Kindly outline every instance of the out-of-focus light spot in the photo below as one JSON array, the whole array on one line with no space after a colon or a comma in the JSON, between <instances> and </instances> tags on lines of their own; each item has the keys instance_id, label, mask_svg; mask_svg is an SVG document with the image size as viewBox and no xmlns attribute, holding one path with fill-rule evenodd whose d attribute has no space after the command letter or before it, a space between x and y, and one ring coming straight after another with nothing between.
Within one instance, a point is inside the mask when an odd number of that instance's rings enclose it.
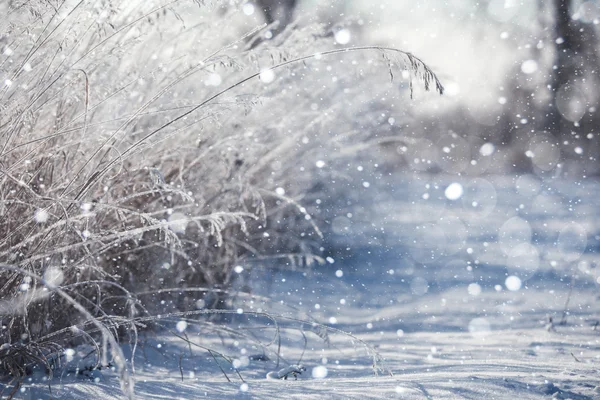
<instances>
[{"instance_id":1,"label":"out-of-focus light spot","mask_svg":"<svg viewBox=\"0 0 600 400\"><path fill-rule=\"evenodd\" d=\"M250 3L247 3L243 5L242 10L245 15L249 16L253 14L254 14L255 9L254 5Z\"/></svg>"},{"instance_id":2,"label":"out-of-focus light spot","mask_svg":"<svg viewBox=\"0 0 600 400\"><path fill-rule=\"evenodd\" d=\"M182 332L184 332L187 328L188 324L187 322L182 320L182 321L177 322L176 326L176 330L181 333Z\"/></svg>"},{"instance_id":3,"label":"out-of-focus light spot","mask_svg":"<svg viewBox=\"0 0 600 400\"><path fill-rule=\"evenodd\" d=\"M325 167L326 163L324 161L320 160L318 160L315 164L317 168L321 168Z\"/></svg>"},{"instance_id":4,"label":"out-of-focus light spot","mask_svg":"<svg viewBox=\"0 0 600 400\"><path fill-rule=\"evenodd\" d=\"M538 70L538 65L536 61L534 60L527 60L522 63L521 67L521 71L526 74L532 74Z\"/></svg>"},{"instance_id":5,"label":"out-of-focus light spot","mask_svg":"<svg viewBox=\"0 0 600 400\"><path fill-rule=\"evenodd\" d=\"M322 366L317 366L312 369L312 377L316 379L323 379L328 376L328 371L326 367L321 365Z\"/></svg>"},{"instance_id":6,"label":"out-of-focus light spot","mask_svg":"<svg viewBox=\"0 0 600 400\"><path fill-rule=\"evenodd\" d=\"M452 183L446 188L444 193L446 198L453 201L460 199L463 194L463 188L461 184L454 182L456 183Z\"/></svg>"},{"instance_id":7,"label":"out-of-focus light spot","mask_svg":"<svg viewBox=\"0 0 600 400\"><path fill-rule=\"evenodd\" d=\"M262 82L267 84L273 82L275 78L275 74L273 70L271 69L266 69L261 71L259 77Z\"/></svg>"},{"instance_id":8,"label":"out-of-focus light spot","mask_svg":"<svg viewBox=\"0 0 600 400\"><path fill-rule=\"evenodd\" d=\"M34 216L34 220L38 223L43 223L47 222L48 218L49 218L49 214L46 210L40 209L39 209L35 211Z\"/></svg>"},{"instance_id":9,"label":"out-of-focus light spot","mask_svg":"<svg viewBox=\"0 0 600 400\"><path fill-rule=\"evenodd\" d=\"M351 39L351 32L347 29L341 29L335 33L335 39L338 44L345 45L349 43Z\"/></svg>"},{"instance_id":10,"label":"out-of-focus light spot","mask_svg":"<svg viewBox=\"0 0 600 400\"><path fill-rule=\"evenodd\" d=\"M479 284L475 283L470 283L472 284L469 284L467 289L469 294L472 296L477 296L481 294L482 290L481 286Z\"/></svg>"},{"instance_id":11,"label":"out-of-focus light spot","mask_svg":"<svg viewBox=\"0 0 600 400\"><path fill-rule=\"evenodd\" d=\"M479 151L482 156L488 156L492 155L495 151L495 147L494 144L490 143L485 143L480 147Z\"/></svg>"},{"instance_id":12,"label":"out-of-focus light spot","mask_svg":"<svg viewBox=\"0 0 600 400\"><path fill-rule=\"evenodd\" d=\"M508 290L511 291L517 291L521 289L522 283L521 279L516 276L512 275L508 277L507 277L505 281L505 285Z\"/></svg>"}]
</instances>

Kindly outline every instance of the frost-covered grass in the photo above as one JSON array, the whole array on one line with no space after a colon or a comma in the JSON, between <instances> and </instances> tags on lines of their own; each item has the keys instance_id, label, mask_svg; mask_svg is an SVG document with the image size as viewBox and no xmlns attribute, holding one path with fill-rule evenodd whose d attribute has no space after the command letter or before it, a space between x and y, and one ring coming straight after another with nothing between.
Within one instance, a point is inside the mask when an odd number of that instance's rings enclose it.
<instances>
[{"instance_id":1,"label":"frost-covered grass","mask_svg":"<svg viewBox=\"0 0 600 400\"><path fill-rule=\"evenodd\" d=\"M189 339L232 357L232 364L215 355L230 380L226 380L212 356L168 332L142 333L135 365L136 395L151 399L192 398L324 398L379 399L383 398L434 399L478 398L503 399L515 397L526 399L596 399L600 390L600 380L596 373L600 356L598 321L600 309L597 298L598 208L593 206L600 189L597 179L576 183L560 179L541 180L528 174L521 177L487 176L484 181L495 191L487 196L496 200L482 208L472 207L472 191L465 191L459 200L449 200L443 193L452 183L466 187L472 178L448 175L400 174L383 177L381 183L395 182L396 193L373 192L370 199L377 204L370 221L351 221L351 230L337 229L336 240L352 250L329 267L303 271L243 270L242 274L257 283L252 295L233 298L233 306L245 311L228 324L247 336L229 335L213 326L190 322L184 331ZM65 373L51 380L54 395L63 399L122 398L118 388L118 373L102 370L91 376L74 374L70 365ZM516 215L529 225L532 235L514 234L520 244L507 249L493 234ZM511 252L526 244L538 249L539 265L535 271L508 262ZM24 381L23 398L45 397L48 381L38 372ZM264 308L288 318L277 319L282 341L271 342L275 328L255 318L252 313ZM586 230L589 242L585 252L571 233L568 244L556 239L573 230L573 222ZM387 373L375 375L369 367L373 352L361 345L356 338L372 345ZM300 325L306 318L339 329L325 335L314 325ZM185 318L175 317L163 322L173 330ZM519 287L506 278L511 275L523 277ZM127 343L122 347L127 357L131 350ZM295 377L291 371L307 368ZM288 379L271 379L288 373ZM557 323L548 327L549 316ZM378 234L383 227L387 240ZM424 192L432 195L426 200L421 197ZM472 180L482 186L482 178ZM559 323L566 312L565 324ZM339 331L352 332L352 337Z\"/></svg>"},{"instance_id":2,"label":"frost-covered grass","mask_svg":"<svg viewBox=\"0 0 600 400\"><path fill-rule=\"evenodd\" d=\"M30 2L0 4L4 18L0 25L0 279L0 373L13 379L13 389L37 367L53 371L63 360L66 348L85 343L91 346L96 365L117 367L123 392L133 397L132 366L119 343L129 342L135 350L140 332L148 328L167 328L162 321L183 316L177 312L193 312L186 317L228 314L230 288L244 259L284 258L290 266L320 261L321 223L336 216L328 206L327 187L346 179L333 168L394 134L374 129L393 125L378 103L383 97L395 99L398 113L403 114L401 101L423 86L442 92L441 83L422 61L406 52L380 47L344 48L332 40L332 32L326 26L292 27L271 42L246 51L248 40L258 29L245 23L237 9L222 10L198 1L144 2Z\"/></svg>"}]
</instances>

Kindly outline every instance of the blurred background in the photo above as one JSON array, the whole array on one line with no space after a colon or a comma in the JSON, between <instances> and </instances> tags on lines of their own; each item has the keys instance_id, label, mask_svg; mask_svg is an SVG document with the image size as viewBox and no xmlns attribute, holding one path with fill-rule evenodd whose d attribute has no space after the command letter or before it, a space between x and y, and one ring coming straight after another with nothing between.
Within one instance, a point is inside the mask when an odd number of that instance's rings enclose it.
<instances>
[{"instance_id":1,"label":"blurred background","mask_svg":"<svg viewBox=\"0 0 600 400\"><path fill-rule=\"evenodd\" d=\"M437 145L443 135L456 134L473 146L484 141L502 150L499 156L503 161L488 172L498 173L500 166L538 173L593 175L598 173L598 52L599 6L596 1L541 0L437 1L329 1L281 1L281 8L291 8L302 25L317 21L330 23L334 33L342 31L338 38L347 46L372 45L390 46L412 52L427 62L442 79L446 90L443 98L419 98L408 106L414 121L401 127L403 132L427 140L421 144L433 158L427 169L443 168L444 156ZM263 13L257 12L249 15L255 24L262 20ZM467 165L462 170L486 171L487 165L471 168ZM410 168L424 169L410 161L404 160ZM494 151L488 145L483 151ZM257 2L256 7L262 10L261 2Z\"/></svg>"},{"instance_id":2,"label":"blurred background","mask_svg":"<svg viewBox=\"0 0 600 400\"><path fill-rule=\"evenodd\" d=\"M317 49L376 45L401 49L417 55L438 75L445 88L443 97L417 89L412 94L409 74L386 75L386 61L375 55L358 56L340 71L345 56L311 61L311 73L296 75L295 84L312 88L315 81L324 85L317 90L307 90L305 105L282 111L267 105L254 115L261 130L270 128L305 132L298 140L312 149L291 165L283 155L270 164L272 186L296 197L320 225L326 237L311 248L355 275L356 282L364 282L369 273L389 282L393 294L405 283L407 292L417 298L430 291L465 288L474 293L501 288L517 291L528 285L542 291L573 281L596 286L600 225L598 219L597 175L599 171L598 105L600 76L598 70L600 7L596 1L528 1L506 0L474 1L300 1L271 4L267 1L242 3L244 30L265 20L265 11L276 9L286 26L267 27L261 46L295 47L295 32L305 32L308 26L322 25ZM289 181L289 176L296 176L298 169L311 172L309 179ZM282 252L281 244L268 246L272 253ZM273 122L265 121L265 113L273 113ZM276 89L277 97L288 92Z\"/></svg>"}]
</instances>

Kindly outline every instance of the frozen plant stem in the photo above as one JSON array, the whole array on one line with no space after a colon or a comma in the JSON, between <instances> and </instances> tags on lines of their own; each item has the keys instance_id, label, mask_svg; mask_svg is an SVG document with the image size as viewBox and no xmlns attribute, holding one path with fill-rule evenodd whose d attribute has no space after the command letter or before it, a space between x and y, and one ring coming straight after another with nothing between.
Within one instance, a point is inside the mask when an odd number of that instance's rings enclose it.
<instances>
[{"instance_id":1,"label":"frozen plant stem","mask_svg":"<svg viewBox=\"0 0 600 400\"><path fill-rule=\"evenodd\" d=\"M563 326L567 324L568 309L573 289L574 283L574 275L572 275L571 278L568 295L565 303L561 319L559 325Z\"/></svg>"},{"instance_id":2,"label":"frozen plant stem","mask_svg":"<svg viewBox=\"0 0 600 400\"><path fill-rule=\"evenodd\" d=\"M316 53L286 61L269 68L272 70L279 69L289 65L294 64L319 57L354 52L369 51L378 51L384 54L388 53L397 54L404 58L404 66L413 74L417 75L423 82L425 89L429 91L432 81L435 85L435 90L442 95L445 89L437 77L422 60L408 52L393 48L377 46L363 46L338 49ZM94 184L107 174L115 165L117 162L121 162L148 139L152 137L165 128L186 117L210 103L224 94L247 82L260 76L263 71L259 71L235 83L215 94L189 110L172 119L149 133L134 143L128 148L118 157L112 160L102 169L94 173L80 189L74 199L76 201L81 200ZM411 81L411 91L412 89L412 79Z\"/></svg>"}]
</instances>

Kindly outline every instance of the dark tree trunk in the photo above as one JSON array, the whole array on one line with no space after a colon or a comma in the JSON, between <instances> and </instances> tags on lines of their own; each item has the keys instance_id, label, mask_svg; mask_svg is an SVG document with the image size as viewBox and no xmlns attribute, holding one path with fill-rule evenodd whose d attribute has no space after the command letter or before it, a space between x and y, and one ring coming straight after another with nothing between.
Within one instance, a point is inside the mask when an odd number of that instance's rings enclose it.
<instances>
[{"instance_id":1,"label":"dark tree trunk","mask_svg":"<svg viewBox=\"0 0 600 400\"><path fill-rule=\"evenodd\" d=\"M570 24L571 20L570 13L570 8L571 0L552 0L551 11L554 22L553 36L549 39L555 40L555 53L550 83L553 99L549 105L544 126L545 130L558 137L562 129L562 118L556 106L555 101L556 95L559 89L569 82L570 70L570 53L573 40ZM562 43L556 42L562 40Z\"/></svg>"},{"instance_id":2,"label":"dark tree trunk","mask_svg":"<svg viewBox=\"0 0 600 400\"><path fill-rule=\"evenodd\" d=\"M555 98L548 111L545 127L550 132L558 136L564 127L571 124L563 119L556 106L556 94L561 88L574 89L578 84L593 85L598 84L598 67L600 60L597 49L598 39L593 25L586 25L581 22L572 19L573 11L573 0L552 0L551 7L552 16L554 21L553 36L552 40L555 40L555 51L554 64L551 75L550 85ZM596 99L587 97L586 108L594 104Z\"/></svg>"}]
</instances>

